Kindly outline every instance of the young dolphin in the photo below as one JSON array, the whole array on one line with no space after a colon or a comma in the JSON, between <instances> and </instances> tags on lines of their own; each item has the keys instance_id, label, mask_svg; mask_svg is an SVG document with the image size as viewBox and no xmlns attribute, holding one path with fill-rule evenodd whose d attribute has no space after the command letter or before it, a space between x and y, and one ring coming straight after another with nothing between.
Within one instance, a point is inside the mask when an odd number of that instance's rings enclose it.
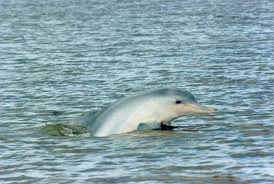
<instances>
[{"instance_id":1,"label":"young dolphin","mask_svg":"<svg viewBox=\"0 0 274 184\"><path fill-rule=\"evenodd\" d=\"M166 89L161 89L153 90L141 93L130 97L126 97L102 110L96 113L90 112L86 114L78 120L81 124L90 130L95 136L100 137L116 134L124 133L129 132L136 130L141 123L159 123L163 125L169 126L171 121L179 117L192 114L206 114L215 111L211 108L210 108L199 105L193 95L189 92L176 89L164 88Z\"/></svg>"}]
</instances>

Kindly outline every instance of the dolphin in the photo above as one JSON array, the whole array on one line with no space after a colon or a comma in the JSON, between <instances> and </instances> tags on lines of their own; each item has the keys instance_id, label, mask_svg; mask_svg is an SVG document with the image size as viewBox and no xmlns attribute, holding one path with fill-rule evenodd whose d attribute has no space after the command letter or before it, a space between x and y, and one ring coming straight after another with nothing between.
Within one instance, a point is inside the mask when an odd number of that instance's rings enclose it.
<instances>
[{"instance_id":1,"label":"dolphin","mask_svg":"<svg viewBox=\"0 0 274 184\"><path fill-rule=\"evenodd\" d=\"M77 120L80 125L86 127L90 131L97 137L101 137L108 136L114 134L118 134L130 132L137 130L139 125L142 123L148 124L153 123L159 123L163 127L168 128L170 125L172 120L183 116L195 114L207 114L215 111L214 109L200 105L196 100L194 96L189 92L179 89L166 88L160 89L146 91L132 96L126 97L95 113L92 111L85 114Z\"/></svg>"}]
</instances>

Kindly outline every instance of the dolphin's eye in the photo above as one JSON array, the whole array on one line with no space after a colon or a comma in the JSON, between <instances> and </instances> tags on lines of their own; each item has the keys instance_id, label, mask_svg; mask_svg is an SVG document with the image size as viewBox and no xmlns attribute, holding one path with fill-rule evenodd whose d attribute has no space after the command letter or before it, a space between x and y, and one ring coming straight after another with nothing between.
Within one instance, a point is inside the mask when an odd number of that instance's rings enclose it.
<instances>
[{"instance_id":1,"label":"dolphin's eye","mask_svg":"<svg viewBox=\"0 0 274 184\"><path fill-rule=\"evenodd\" d=\"M180 100L176 100L175 104L176 103L177 104L181 104L183 102Z\"/></svg>"}]
</instances>

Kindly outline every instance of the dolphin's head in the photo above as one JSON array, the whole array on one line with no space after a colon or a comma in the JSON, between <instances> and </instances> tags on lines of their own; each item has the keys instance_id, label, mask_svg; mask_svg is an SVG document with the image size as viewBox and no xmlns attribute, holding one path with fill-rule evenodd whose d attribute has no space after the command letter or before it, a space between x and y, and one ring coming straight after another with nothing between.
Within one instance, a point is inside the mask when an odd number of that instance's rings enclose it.
<instances>
[{"instance_id":1,"label":"dolphin's head","mask_svg":"<svg viewBox=\"0 0 274 184\"><path fill-rule=\"evenodd\" d=\"M187 115L198 114L207 114L215 111L214 110L214 109L200 105L196 100L194 96L189 92L181 90L175 89L159 89L161 90L156 90L152 93L156 94L157 98L156 100L155 98L156 103L162 104L158 106L157 113L159 121L164 124L168 124L173 120L179 117Z\"/></svg>"}]
</instances>

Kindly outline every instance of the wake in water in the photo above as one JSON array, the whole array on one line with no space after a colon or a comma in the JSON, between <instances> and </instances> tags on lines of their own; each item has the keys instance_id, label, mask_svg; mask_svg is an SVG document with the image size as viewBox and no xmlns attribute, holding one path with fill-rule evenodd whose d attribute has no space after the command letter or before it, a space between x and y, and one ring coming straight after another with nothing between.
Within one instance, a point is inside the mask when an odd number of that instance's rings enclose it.
<instances>
[{"instance_id":1,"label":"wake in water","mask_svg":"<svg viewBox=\"0 0 274 184\"><path fill-rule=\"evenodd\" d=\"M42 132L53 136L70 136L68 137L77 136L91 136L92 134L87 128L79 125L73 124L69 124L59 123L57 124L49 124L43 127L42 128ZM192 128L188 128L185 126L174 126L168 125L170 126L164 125L159 124L161 125L155 123L153 126L150 124L140 124L137 130L138 132L157 131L185 131L194 132L198 131L198 129Z\"/></svg>"}]
</instances>

